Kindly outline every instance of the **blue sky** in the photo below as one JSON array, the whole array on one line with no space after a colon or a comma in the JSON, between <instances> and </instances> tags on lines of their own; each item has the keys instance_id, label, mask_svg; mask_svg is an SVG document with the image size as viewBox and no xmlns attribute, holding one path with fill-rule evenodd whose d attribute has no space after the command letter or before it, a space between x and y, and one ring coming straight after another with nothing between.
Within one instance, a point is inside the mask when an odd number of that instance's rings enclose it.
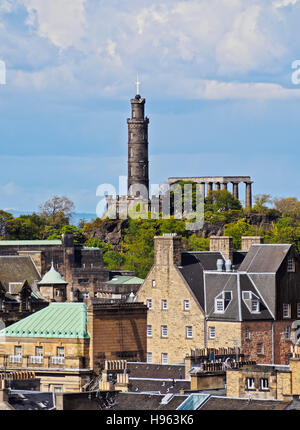
<instances>
[{"instance_id":1,"label":"blue sky","mask_svg":"<svg viewBox=\"0 0 300 430\"><path fill-rule=\"evenodd\" d=\"M294 196L300 199L299 182L300 129L299 124L300 86L292 82L292 62L300 58L299 37L300 0L167 0L157 1L133 0L129 2L93 0L0 0L0 59L6 63L6 85L0 85L0 131L1 135L0 208L32 211L53 195L66 195L74 201L78 212L95 212L99 199L96 195L97 186L103 183L118 184L118 176L127 174L127 118L130 114L129 99L135 95L135 79L138 71L142 83L140 92L147 99L146 112L150 119L149 139L151 184L161 183L171 176L249 175L254 179L253 194L269 193L274 197ZM241 200L245 191L241 186Z\"/></svg>"}]
</instances>

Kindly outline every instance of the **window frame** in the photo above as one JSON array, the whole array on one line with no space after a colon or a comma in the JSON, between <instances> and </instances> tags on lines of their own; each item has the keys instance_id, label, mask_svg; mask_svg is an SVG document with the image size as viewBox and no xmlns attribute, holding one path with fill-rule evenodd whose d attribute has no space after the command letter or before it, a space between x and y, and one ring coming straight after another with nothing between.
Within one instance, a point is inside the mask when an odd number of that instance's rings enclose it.
<instances>
[{"instance_id":1,"label":"window frame","mask_svg":"<svg viewBox=\"0 0 300 430\"><path fill-rule=\"evenodd\" d=\"M251 377L248 377L246 378L247 390L255 390L255 378ZM251 381L251 385L250 383Z\"/></svg>"},{"instance_id":2,"label":"window frame","mask_svg":"<svg viewBox=\"0 0 300 430\"><path fill-rule=\"evenodd\" d=\"M168 353L161 353L161 364L169 364L168 357Z\"/></svg>"},{"instance_id":3,"label":"window frame","mask_svg":"<svg viewBox=\"0 0 300 430\"><path fill-rule=\"evenodd\" d=\"M153 325L147 325L147 335L148 339L150 336L151 338L153 334L151 333L153 333L152 326Z\"/></svg>"},{"instance_id":4,"label":"window frame","mask_svg":"<svg viewBox=\"0 0 300 430\"><path fill-rule=\"evenodd\" d=\"M152 299L147 299L146 301L148 310L152 310L153 308L153 304Z\"/></svg>"},{"instance_id":5,"label":"window frame","mask_svg":"<svg viewBox=\"0 0 300 430\"><path fill-rule=\"evenodd\" d=\"M290 314L291 308L290 304L287 303L283 303L282 312L283 312L282 317L283 315L283 319L290 319ZM285 310L287 309L288 313L286 316ZM286 306L287 308L285 308Z\"/></svg>"},{"instance_id":6,"label":"window frame","mask_svg":"<svg viewBox=\"0 0 300 430\"><path fill-rule=\"evenodd\" d=\"M161 338L168 338L168 326L166 325L161 325ZM163 333L165 332L166 334Z\"/></svg>"},{"instance_id":7,"label":"window frame","mask_svg":"<svg viewBox=\"0 0 300 430\"><path fill-rule=\"evenodd\" d=\"M147 359L147 363L151 364L153 361L153 356L152 352L147 352L146 359ZM149 359L150 358L152 359Z\"/></svg>"},{"instance_id":8,"label":"window frame","mask_svg":"<svg viewBox=\"0 0 300 430\"><path fill-rule=\"evenodd\" d=\"M257 355L264 355L264 343L262 342L260 343L258 343L257 346Z\"/></svg>"},{"instance_id":9,"label":"window frame","mask_svg":"<svg viewBox=\"0 0 300 430\"><path fill-rule=\"evenodd\" d=\"M295 258L293 257L289 257L287 263L287 272L290 273L295 273Z\"/></svg>"},{"instance_id":10,"label":"window frame","mask_svg":"<svg viewBox=\"0 0 300 430\"><path fill-rule=\"evenodd\" d=\"M269 389L269 382L268 378L261 378L260 381L260 389L264 391L268 391ZM264 382L266 382L266 387L264 383Z\"/></svg>"},{"instance_id":11,"label":"window frame","mask_svg":"<svg viewBox=\"0 0 300 430\"><path fill-rule=\"evenodd\" d=\"M193 334L193 326L186 326L186 338L188 339L192 339L194 337Z\"/></svg>"},{"instance_id":12,"label":"window frame","mask_svg":"<svg viewBox=\"0 0 300 430\"><path fill-rule=\"evenodd\" d=\"M185 312L190 311L190 300L184 300L183 303L183 308Z\"/></svg>"},{"instance_id":13,"label":"window frame","mask_svg":"<svg viewBox=\"0 0 300 430\"><path fill-rule=\"evenodd\" d=\"M290 341L291 339L291 327L289 326L285 326L284 329L284 338L286 341Z\"/></svg>"},{"instance_id":14,"label":"window frame","mask_svg":"<svg viewBox=\"0 0 300 430\"><path fill-rule=\"evenodd\" d=\"M209 339L215 339L216 337L216 331L215 326L209 326L208 329L208 335ZM212 337L212 333L213 331L213 335Z\"/></svg>"},{"instance_id":15,"label":"window frame","mask_svg":"<svg viewBox=\"0 0 300 430\"><path fill-rule=\"evenodd\" d=\"M161 309L164 310L168 310L168 303L167 299L162 299L161 302Z\"/></svg>"}]
</instances>

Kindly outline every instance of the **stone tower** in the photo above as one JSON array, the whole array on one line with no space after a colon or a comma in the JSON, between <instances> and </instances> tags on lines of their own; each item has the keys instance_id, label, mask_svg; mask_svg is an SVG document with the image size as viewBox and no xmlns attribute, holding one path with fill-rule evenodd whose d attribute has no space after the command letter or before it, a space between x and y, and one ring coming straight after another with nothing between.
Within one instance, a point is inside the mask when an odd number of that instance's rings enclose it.
<instances>
[{"instance_id":1,"label":"stone tower","mask_svg":"<svg viewBox=\"0 0 300 430\"><path fill-rule=\"evenodd\" d=\"M149 119L145 115L145 99L142 99L138 93L133 100L131 99L132 114L131 119L127 119L128 127L128 196L140 196L146 199L149 199L149 173L148 150L148 129ZM145 195L136 190L137 184L142 184L145 188ZM130 193L130 187L133 186L133 189Z\"/></svg>"}]
</instances>

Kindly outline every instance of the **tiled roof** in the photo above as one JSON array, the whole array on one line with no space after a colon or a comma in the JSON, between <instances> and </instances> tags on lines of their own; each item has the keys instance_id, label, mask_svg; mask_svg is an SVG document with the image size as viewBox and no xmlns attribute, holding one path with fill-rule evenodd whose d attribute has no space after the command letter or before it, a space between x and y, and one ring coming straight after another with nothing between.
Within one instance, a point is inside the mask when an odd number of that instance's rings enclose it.
<instances>
[{"instance_id":1,"label":"tiled roof","mask_svg":"<svg viewBox=\"0 0 300 430\"><path fill-rule=\"evenodd\" d=\"M89 335L87 331L87 311L85 303L52 303L47 307L9 326L0 332L0 337L41 338L89 338Z\"/></svg>"}]
</instances>

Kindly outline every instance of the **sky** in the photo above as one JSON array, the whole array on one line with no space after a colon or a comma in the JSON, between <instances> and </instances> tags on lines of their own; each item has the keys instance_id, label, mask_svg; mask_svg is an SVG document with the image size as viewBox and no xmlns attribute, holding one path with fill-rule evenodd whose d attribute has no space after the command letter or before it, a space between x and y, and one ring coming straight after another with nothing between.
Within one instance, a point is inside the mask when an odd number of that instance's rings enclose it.
<instances>
[{"instance_id":1,"label":"sky","mask_svg":"<svg viewBox=\"0 0 300 430\"><path fill-rule=\"evenodd\" d=\"M132 0L128 2L112 0L0 0L0 209L13 209L21 211L37 211L40 204L55 195L66 195L74 201L77 212L95 213L99 198L96 194L97 187L105 183L114 185L118 193L118 177L127 175L127 119L130 115L130 99L137 93L135 84L137 73L141 82L141 95L146 98L146 114L150 118L149 135L150 183L159 184L174 176L252 176L254 195L266 193L274 197L300 197L299 184L300 129L299 124L300 92L300 60L299 40L300 0ZM240 185L240 197L244 200L244 186Z\"/></svg>"}]
</instances>

